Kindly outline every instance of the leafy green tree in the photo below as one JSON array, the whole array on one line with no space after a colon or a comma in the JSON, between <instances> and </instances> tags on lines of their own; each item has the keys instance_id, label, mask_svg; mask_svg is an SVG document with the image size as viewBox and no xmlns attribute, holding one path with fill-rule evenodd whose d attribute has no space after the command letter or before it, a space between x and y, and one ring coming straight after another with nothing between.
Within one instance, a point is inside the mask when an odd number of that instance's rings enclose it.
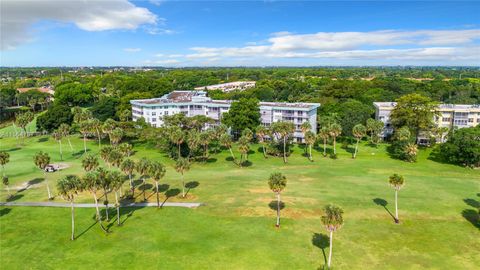
<instances>
[{"instance_id":1,"label":"leafy green tree","mask_svg":"<svg viewBox=\"0 0 480 270\"><path fill-rule=\"evenodd\" d=\"M178 148L178 158L182 157L181 156L181 144L183 143L185 139L185 135L181 129L182 128L176 127L172 128L167 132L172 143L174 143Z\"/></svg>"},{"instance_id":2,"label":"leafy green tree","mask_svg":"<svg viewBox=\"0 0 480 270\"><path fill-rule=\"evenodd\" d=\"M258 100L254 99L249 99L241 98L240 100L232 103L229 111L222 115L222 123L229 127L231 127L235 135L248 128L253 131L260 123L260 112Z\"/></svg>"},{"instance_id":3,"label":"leafy green tree","mask_svg":"<svg viewBox=\"0 0 480 270\"><path fill-rule=\"evenodd\" d=\"M248 153L250 149L250 140L245 136L241 136L238 141L238 146L240 154L241 153L240 157L240 161L239 165L242 166L244 163L245 162L248 161ZM245 157L245 161L244 160Z\"/></svg>"},{"instance_id":4,"label":"leafy green tree","mask_svg":"<svg viewBox=\"0 0 480 270\"><path fill-rule=\"evenodd\" d=\"M118 121L117 114L117 106L119 105L119 101L118 99L114 97L102 96L99 101L94 103L90 110L93 116L101 121L104 121L108 119L117 119Z\"/></svg>"},{"instance_id":5,"label":"leafy green tree","mask_svg":"<svg viewBox=\"0 0 480 270\"><path fill-rule=\"evenodd\" d=\"M253 138L253 131L251 129L247 128L246 128L242 131L241 136L243 136L249 140L250 142Z\"/></svg>"},{"instance_id":6,"label":"leafy green tree","mask_svg":"<svg viewBox=\"0 0 480 270\"><path fill-rule=\"evenodd\" d=\"M182 158L178 158L177 161L175 165L175 170L179 173L181 174L182 186L182 198L185 198L185 190L184 173L187 172L190 168L190 161L189 163L188 159Z\"/></svg>"},{"instance_id":7,"label":"leafy green tree","mask_svg":"<svg viewBox=\"0 0 480 270\"><path fill-rule=\"evenodd\" d=\"M110 142L115 146L117 146L120 141L121 141L124 134L124 130L118 127L114 129L108 134L109 136Z\"/></svg>"},{"instance_id":8,"label":"leafy green tree","mask_svg":"<svg viewBox=\"0 0 480 270\"><path fill-rule=\"evenodd\" d=\"M391 113L390 120L394 128L396 129L406 126L414 134L415 142L418 143L418 137L421 131L430 131L435 126L433 117L438 116L437 107L437 103L433 101L429 98L416 93L403 96L397 99L397 104Z\"/></svg>"},{"instance_id":9,"label":"leafy green tree","mask_svg":"<svg viewBox=\"0 0 480 270\"><path fill-rule=\"evenodd\" d=\"M110 118L106 120L105 121L101 126L101 129L103 133L109 136L112 132L117 126L117 122L114 120Z\"/></svg>"},{"instance_id":10,"label":"leafy green tree","mask_svg":"<svg viewBox=\"0 0 480 270\"><path fill-rule=\"evenodd\" d=\"M5 166L10 160L10 156L8 152L4 151L0 151L0 164L2 167L2 176L5 177Z\"/></svg>"},{"instance_id":11,"label":"leafy green tree","mask_svg":"<svg viewBox=\"0 0 480 270\"><path fill-rule=\"evenodd\" d=\"M312 161L313 161L312 154L312 147L315 143L316 142L316 138L315 134L311 131L306 131L305 136L305 141L309 148L309 160Z\"/></svg>"},{"instance_id":12,"label":"leafy green tree","mask_svg":"<svg viewBox=\"0 0 480 270\"><path fill-rule=\"evenodd\" d=\"M136 164L136 168L135 168L137 172L140 176L143 184L143 196L145 202L146 200L146 193L145 195L146 189L146 177L148 173L150 165L151 162L147 159L145 158L141 158Z\"/></svg>"},{"instance_id":13,"label":"leafy green tree","mask_svg":"<svg viewBox=\"0 0 480 270\"><path fill-rule=\"evenodd\" d=\"M122 143L118 145L118 149L120 153L127 157L130 157L132 155L133 151L133 146L131 144L127 143Z\"/></svg>"},{"instance_id":14,"label":"leafy green tree","mask_svg":"<svg viewBox=\"0 0 480 270\"><path fill-rule=\"evenodd\" d=\"M452 131L450 133L448 137L447 142L443 143L435 152L440 151L439 156L445 161L464 166L471 167L480 167L480 125L476 127L464 128Z\"/></svg>"},{"instance_id":15,"label":"leafy green tree","mask_svg":"<svg viewBox=\"0 0 480 270\"><path fill-rule=\"evenodd\" d=\"M323 126L319 131L318 135L317 135L323 142L323 156L325 157L327 156L326 152L326 148L327 140L329 139L330 135L330 133L328 127Z\"/></svg>"},{"instance_id":16,"label":"leafy green tree","mask_svg":"<svg viewBox=\"0 0 480 270\"><path fill-rule=\"evenodd\" d=\"M124 178L119 171L110 171L107 176L109 179L111 187L113 190L115 194L115 205L117 213L117 225L120 226L120 210L119 193L122 187L124 182Z\"/></svg>"},{"instance_id":17,"label":"leafy green tree","mask_svg":"<svg viewBox=\"0 0 480 270\"><path fill-rule=\"evenodd\" d=\"M111 152L108 158L112 165L115 167L119 168L121 164L123 161L124 156L116 149L114 148Z\"/></svg>"},{"instance_id":18,"label":"leafy green tree","mask_svg":"<svg viewBox=\"0 0 480 270\"><path fill-rule=\"evenodd\" d=\"M58 193L61 197L67 201L69 201L71 205L71 209L72 227L71 240L75 240L75 231L74 204L74 200L78 193L82 191L83 187L82 183L78 177L74 175L68 175L60 179L57 183L57 189Z\"/></svg>"},{"instance_id":19,"label":"leafy green tree","mask_svg":"<svg viewBox=\"0 0 480 270\"><path fill-rule=\"evenodd\" d=\"M88 172L95 170L99 165L98 159L95 155L89 154L82 159L82 166L85 171Z\"/></svg>"},{"instance_id":20,"label":"leafy green tree","mask_svg":"<svg viewBox=\"0 0 480 270\"><path fill-rule=\"evenodd\" d=\"M159 193L159 182L164 176L166 172L165 166L161 163L157 161L152 161L152 162L149 167L149 175L151 176L155 183L156 192L157 208L161 207L160 206ZM183 173L182 176L183 178Z\"/></svg>"},{"instance_id":21,"label":"leafy green tree","mask_svg":"<svg viewBox=\"0 0 480 270\"><path fill-rule=\"evenodd\" d=\"M393 156L402 160L410 162L415 162L417 154L417 148L416 144L412 143L411 138L411 132L407 127L403 127L396 130L394 134L394 140L392 143L391 148L393 151L392 156Z\"/></svg>"},{"instance_id":22,"label":"leafy green tree","mask_svg":"<svg viewBox=\"0 0 480 270\"><path fill-rule=\"evenodd\" d=\"M73 115L71 111L70 107L63 105L57 104L52 105L54 106L50 106L48 110L44 113L38 116L36 124L38 130L45 130L50 132L58 128L63 123L71 125L73 120Z\"/></svg>"},{"instance_id":23,"label":"leafy green tree","mask_svg":"<svg viewBox=\"0 0 480 270\"><path fill-rule=\"evenodd\" d=\"M281 204L280 195L281 193L285 188L287 184L287 180L285 176L280 173L276 172L271 174L268 181L268 184L271 190L276 194L277 200L277 213L276 228L280 227L280 202Z\"/></svg>"},{"instance_id":24,"label":"leafy green tree","mask_svg":"<svg viewBox=\"0 0 480 270\"><path fill-rule=\"evenodd\" d=\"M389 184L394 188L395 192L395 222L398 223L399 223L398 212L398 191L403 187L404 183L404 177L400 175L396 174L394 174L389 177Z\"/></svg>"},{"instance_id":25,"label":"leafy green tree","mask_svg":"<svg viewBox=\"0 0 480 270\"><path fill-rule=\"evenodd\" d=\"M83 176L82 180L84 188L91 193L94 199L95 206L96 210L96 217L98 222L101 222L101 214L99 209L97 192L102 189L102 184L99 178L99 176L98 172L94 171L89 171Z\"/></svg>"},{"instance_id":26,"label":"leafy green tree","mask_svg":"<svg viewBox=\"0 0 480 270\"><path fill-rule=\"evenodd\" d=\"M120 167L121 170L128 176L130 184L130 186L132 194L132 198L134 198L135 187L133 182L132 175L135 169L135 162L129 159L125 159L122 163Z\"/></svg>"},{"instance_id":27,"label":"leafy green tree","mask_svg":"<svg viewBox=\"0 0 480 270\"><path fill-rule=\"evenodd\" d=\"M343 219L343 213L344 213L343 209L338 206L330 204L324 208L325 214L321 218L322 223L330 234L329 241L330 246L329 251L328 264L328 268L332 267L331 266L331 263L333 243L333 232L334 232L341 228L344 222Z\"/></svg>"},{"instance_id":28,"label":"leafy green tree","mask_svg":"<svg viewBox=\"0 0 480 270\"><path fill-rule=\"evenodd\" d=\"M370 102L368 105L361 102L357 100L352 99L348 99L347 101L341 103L339 107L338 117L340 118L339 124L342 126L342 134L345 136L353 136L352 130L355 125L359 123L364 124L366 123L367 119L369 119L374 112L374 107Z\"/></svg>"},{"instance_id":29,"label":"leafy green tree","mask_svg":"<svg viewBox=\"0 0 480 270\"><path fill-rule=\"evenodd\" d=\"M367 131L370 135L370 139L372 144L378 144L378 143L380 140L380 136L382 131L384 127L384 123L382 121L369 118L366 122L366 127Z\"/></svg>"},{"instance_id":30,"label":"leafy green tree","mask_svg":"<svg viewBox=\"0 0 480 270\"><path fill-rule=\"evenodd\" d=\"M108 165L109 169L111 168L112 162L112 158L111 160L112 155L111 155L114 150L114 148L110 146L105 146L100 149L100 156L103 161Z\"/></svg>"},{"instance_id":31,"label":"leafy green tree","mask_svg":"<svg viewBox=\"0 0 480 270\"><path fill-rule=\"evenodd\" d=\"M366 134L366 128L365 126L361 124L358 124L354 126L352 132L353 135L356 139L356 143L355 150L353 154L353 158L355 159L358 152L358 146L359 142Z\"/></svg>"},{"instance_id":32,"label":"leafy green tree","mask_svg":"<svg viewBox=\"0 0 480 270\"><path fill-rule=\"evenodd\" d=\"M236 159L234 154L232 150L232 139L230 135L226 133L220 137L220 142L224 147L228 148L232 157L234 164L236 161Z\"/></svg>"},{"instance_id":33,"label":"leafy green tree","mask_svg":"<svg viewBox=\"0 0 480 270\"><path fill-rule=\"evenodd\" d=\"M50 161L50 157L48 154L41 151L37 153L36 153L34 157L34 162L37 168L38 168L43 171L44 175L44 179L46 184L48 197L49 200L53 198L51 195L47 177L47 173L45 170L46 166L49 165Z\"/></svg>"}]
</instances>

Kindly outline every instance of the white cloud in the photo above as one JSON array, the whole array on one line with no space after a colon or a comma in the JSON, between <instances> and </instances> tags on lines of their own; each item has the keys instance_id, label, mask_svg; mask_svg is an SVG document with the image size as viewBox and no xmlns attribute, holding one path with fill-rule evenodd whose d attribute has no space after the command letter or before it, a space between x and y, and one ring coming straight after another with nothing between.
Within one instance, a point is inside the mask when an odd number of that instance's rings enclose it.
<instances>
[{"instance_id":1,"label":"white cloud","mask_svg":"<svg viewBox=\"0 0 480 270\"><path fill-rule=\"evenodd\" d=\"M164 20L158 17L146 8L138 7L126 0L92 1L71 0L67 1L56 1L38 0L34 1L2 0L0 27L2 35L1 40L1 50L12 49L21 44L31 40L30 29L31 25L42 20L48 20L74 24L79 28L86 31L98 31L122 29L127 30L133 30L144 24L153 25L161 24Z\"/></svg>"},{"instance_id":2,"label":"white cloud","mask_svg":"<svg viewBox=\"0 0 480 270\"><path fill-rule=\"evenodd\" d=\"M124 48L123 50L126 52L134 53L136 52L140 52L141 50L141 48Z\"/></svg>"}]
</instances>

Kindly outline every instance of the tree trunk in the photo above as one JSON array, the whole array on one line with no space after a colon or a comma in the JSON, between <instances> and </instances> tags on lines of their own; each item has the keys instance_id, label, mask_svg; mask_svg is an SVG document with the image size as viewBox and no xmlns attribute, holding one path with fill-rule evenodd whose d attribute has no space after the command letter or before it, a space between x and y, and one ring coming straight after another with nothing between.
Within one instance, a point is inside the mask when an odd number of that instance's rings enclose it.
<instances>
[{"instance_id":1,"label":"tree trunk","mask_svg":"<svg viewBox=\"0 0 480 270\"><path fill-rule=\"evenodd\" d=\"M154 181L156 182L156 194L157 204L157 208L161 207L160 206L159 197L159 192L158 181Z\"/></svg>"},{"instance_id":2,"label":"tree trunk","mask_svg":"<svg viewBox=\"0 0 480 270\"><path fill-rule=\"evenodd\" d=\"M74 201L72 198L71 203L71 219L72 223L71 225L72 229L71 236L71 240L75 240L74 232L75 228L74 221Z\"/></svg>"},{"instance_id":3,"label":"tree trunk","mask_svg":"<svg viewBox=\"0 0 480 270\"><path fill-rule=\"evenodd\" d=\"M52 199L51 193L48 183L47 178L47 174L45 170L43 168L44 174L44 179L46 184L48 196L49 201L51 199Z\"/></svg>"},{"instance_id":4,"label":"tree trunk","mask_svg":"<svg viewBox=\"0 0 480 270\"><path fill-rule=\"evenodd\" d=\"M181 156L181 147L180 149L181 144L178 144L178 158L182 157Z\"/></svg>"},{"instance_id":5,"label":"tree trunk","mask_svg":"<svg viewBox=\"0 0 480 270\"><path fill-rule=\"evenodd\" d=\"M101 138L99 130L97 128L97 134L99 146L100 149L101 147Z\"/></svg>"},{"instance_id":6,"label":"tree trunk","mask_svg":"<svg viewBox=\"0 0 480 270\"><path fill-rule=\"evenodd\" d=\"M119 192L115 191L116 206L117 214L117 224L119 227L120 223L120 206L118 198L118 193Z\"/></svg>"},{"instance_id":7,"label":"tree trunk","mask_svg":"<svg viewBox=\"0 0 480 270\"><path fill-rule=\"evenodd\" d=\"M397 223L399 222L398 213L398 190L395 190L395 222Z\"/></svg>"},{"instance_id":8,"label":"tree trunk","mask_svg":"<svg viewBox=\"0 0 480 270\"><path fill-rule=\"evenodd\" d=\"M333 231L330 231L330 240L329 238L330 242L329 240L330 244L329 242L330 246L329 251L328 264L328 268L332 267L331 266L332 249L333 239Z\"/></svg>"},{"instance_id":9,"label":"tree trunk","mask_svg":"<svg viewBox=\"0 0 480 270\"><path fill-rule=\"evenodd\" d=\"M94 200L96 209L96 213L97 219L100 223L101 219L101 216L98 204L98 199L95 192L92 192L93 196L94 196Z\"/></svg>"},{"instance_id":10,"label":"tree trunk","mask_svg":"<svg viewBox=\"0 0 480 270\"><path fill-rule=\"evenodd\" d=\"M62 145L61 140L59 140L60 157L63 162L63 158Z\"/></svg>"},{"instance_id":11,"label":"tree trunk","mask_svg":"<svg viewBox=\"0 0 480 270\"><path fill-rule=\"evenodd\" d=\"M353 157L355 160L358 150L359 139L357 137L357 140L355 150L353 156Z\"/></svg>"},{"instance_id":12,"label":"tree trunk","mask_svg":"<svg viewBox=\"0 0 480 270\"><path fill-rule=\"evenodd\" d=\"M333 141L334 155L336 155L336 137L333 137Z\"/></svg>"},{"instance_id":13,"label":"tree trunk","mask_svg":"<svg viewBox=\"0 0 480 270\"><path fill-rule=\"evenodd\" d=\"M129 177L131 188L132 194L132 198L135 199L134 196L135 189L131 173L129 173Z\"/></svg>"},{"instance_id":14,"label":"tree trunk","mask_svg":"<svg viewBox=\"0 0 480 270\"><path fill-rule=\"evenodd\" d=\"M323 148L323 154L325 158L326 156L326 139L324 139Z\"/></svg>"},{"instance_id":15,"label":"tree trunk","mask_svg":"<svg viewBox=\"0 0 480 270\"><path fill-rule=\"evenodd\" d=\"M70 140L67 136L67 140L69 144L69 146L72 152L74 151Z\"/></svg>"},{"instance_id":16,"label":"tree trunk","mask_svg":"<svg viewBox=\"0 0 480 270\"><path fill-rule=\"evenodd\" d=\"M277 192L277 214L276 227L280 227L280 194L281 193Z\"/></svg>"},{"instance_id":17,"label":"tree trunk","mask_svg":"<svg viewBox=\"0 0 480 270\"><path fill-rule=\"evenodd\" d=\"M87 151L86 144L86 135L85 133L83 137L84 149L84 153L88 152Z\"/></svg>"},{"instance_id":18,"label":"tree trunk","mask_svg":"<svg viewBox=\"0 0 480 270\"><path fill-rule=\"evenodd\" d=\"M284 159L284 163L287 163L286 152L286 136L284 136L283 141L284 141L283 144L283 149Z\"/></svg>"},{"instance_id":19,"label":"tree trunk","mask_svg":"<svg viewBox=\"0 0 480 270\"><path fill-rule=\"evenodd\" d=\"M6 185L8 196L9 198L12 197L10 190L9 185Z\"/></svg>"},{"instance_id":20,"label":"tree trunk","mask_svg":"<svg viewBox=\"0 0 480 270\"><path fill-rule=\"evenodd\" d=\"M106 189L104 189L104 193L106 204L105 202L106 212L106 220L109 221L109 212L108 201L108 197Z\"/></svg>"},{"instance_id":21,"label":"tree trunk","mask_svg":"<svg viewBox=\"0 0 480 270\"><path fill-rule=\"evenodd\" d=\"M234 155L231 147L229 147L229 150L233 159L233 162L236 163L236 159Z\"/></svg>"},{"instance_id":22,"label":"tree trunk","mask_svg":"<svg viewBox=\"0 0 480 270\"><path fill-rule=\"evenodd\" d=\"M313 145L309 144L309 157L310 161L313 161L312 156L312 146Z\"/></svg>"},{"instance_id":23,"label":"tree trunk","mask_svg":"<svg viewBox=\"0 0 480 270\"><path fill-rule=\"evenodd\" d=\"M182 180L182 198L185 198L185 191L184 176L182 172L181 176Z\"/></svg>"},{"instance_id":24,"label":"tree trunk","mask_svg":"<svg viewBox=\"0 0 480 270\"><path fill-rule=\"evenodd\" d=\"M263 152L264 158L267 158L266 150L265 145L266 144L262 143Z\"/></svg>"},{"instance_id":25,"label":"tree trunk","mask_svg":"<svg viewBox=\"0 0 480 270\"><path fill-rule=\"evenodd\" d=\"M142 178L143 182L143 186L142 184L143 190L143 200L146 201L146 182L144 178Z\"/></svg>"}]
</instances>

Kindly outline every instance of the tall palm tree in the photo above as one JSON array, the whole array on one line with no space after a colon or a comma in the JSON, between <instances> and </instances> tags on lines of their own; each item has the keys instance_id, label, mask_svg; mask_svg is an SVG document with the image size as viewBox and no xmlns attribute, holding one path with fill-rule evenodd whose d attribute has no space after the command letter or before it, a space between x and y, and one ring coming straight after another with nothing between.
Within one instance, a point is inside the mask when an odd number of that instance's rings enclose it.
<instances>
[{"instance_id":1,"label":"tall palm tree","mask_svg":"<svg viewBox=\"0 0 480 270\"><path fill-rule=\"evenodd\" d=\"M127 143L122 143L118 145L118 149L124 156L129 157L131 156L133 152L133 148L131 144Z\"/></svg>"},{"instance_id":2,"label":"tall palm tree","mask_svg":"<svg viewBox=\"0 0 480 270\"><path fill-rule=\"evenodd\" d=\"M305 141L306 143L309 147L309 160L312 161L313 161L312 154L312 147L315 143L316 142L316 138L315 134L311 131L307 131L305 134Z\"/></svg>"},{"instance_id":3,"label":"tall palm tree","mask_svg":"<svg viewBox=\"0 0 480 270\"><path fill-rule=\"evenodd\" d=\"M304 135L307 133L305 132L311 131L312 127L310 123L311 122L303 122L300 127L301 130Z\"/></svg>"},{"instance_id":4,"label":"tall palm tree","mask_svg":"<svg viewBox=\"0 0 480 270\"><path fill-rule=\"evenodd\" d=\"M261 125L257 127L256 131L256 135L259 141L262 145L262 147L264 158L267 158L266 151L266 146L265 148L267 133L268 135L268 128L265 127Z\"/></svg>"},{"instance_id":5,"label":"tall palm tree","mask_svg":"<svg viewBox=\"0 0 480 270\"><path fill-rule=\"evenodd\" d=\"M329 134L329 129L326 127L322 127L319 131L318 136L323 142L323 156L325 157L327 156L326 152L326 148L327 140L328 140L330 135Z\"/></svg>"},{"instance_id":6,"label":"tall palm tree","mask_svg":"<svg viewBox=\"0 0 480 270\"><path fill-rule=\"evenodd\" d=\"M329 136L333 138L333 145L334 155L336 155L336 138L341 135L342 127L337 123L332 123L329 127Z\"/></svg>"},{"instance_id":7,"label":"tall palm tree","mask_svg":"<svg viewBox=\"0 0 480 270\"><path fill-rule=\"evenodd\" d=\"M82 180L84 188L91 193L94 199L95 206L96 210L96 217L98 222L101 222L101 214L99 209L97 193L101 188L102 190L102 183L99 177L99 173L94 171L89 171L83 176Z\"/></svg>"},{"instance_id":8,"label":"tall palm tree","mask_svg":"<svg viewBox=\"0 0 480 270\"><path fill-rule=\"evenodd\" d=\"M219 147L220 141L221 136L226 133L228 132L228 128L226 125L222 124L219 125L214 127L213 132L213 138L216 142L217 143L217 147L215 149L215 153L217 153Z\"/></svg>"},{"instance_id":9,"label":"tall palm tree","mask_svg":"<svg viewBox=\"0 0 480 270\"><path fill-rule=\"evenodd\" d=\"M120 223L120 211L119 192L124 182L124 178L119 171L111 171L108 173L108 177L110 180L110 184L115 194L115 205L117 213L117 224L119 227Z\"/></svg>"},{"instance_id":10,"label":"tall palm tree","mask_svg":"<svg viewBox=\"0 0 480 270\"><path fill-rule=\"evenodd\" d=\"M367 131L365 126L361 124L358 124L353 127L352 132L353 135L356 139L356 143L355 150L353 154L353 158L355 159L358 152L358 146L359 142L362 138L366 136L366 131Z\"/></svg>"},{"instance_id":11,"label":"tall palm tree","mask_svg":"<svg viewBox=\"0 0 480 270\"><path fill-rule=\"evenodd\" d=\"M32 112L28 111L27 112L19 114L16 115L15 123L22 129L24 133L23 132L22 144L26 143L25 142L25 137L27 136L27 132L26 128L29 123L34 119L34 115Z\"/></svg>"},{"instance_id":12,"label":"tall palm tree","mask_svg":"<svg viewBox=\"0 0 480 270\"><path fill-rule=\"evenodd\" d=\"M204 149L204 152L203 159L205 162L208 158L208 147L211 141L212 137L212 132L209 130L205 130L207 131L204 131L199 134L200 140L200 145L202 145Z\"/></svg>"},{"instance_id":13,"label":"tall palm tree","mask_svg":"<svg viewBox=\"0 0 480 270\"><path fill-rule=\"evenodd\" d=\"M45 170L46 166L50 163L50 157L48 154L41 151L37 153L36 153L34 157L34 162L37 168L38 168L43 171L44 175L44 177L47 189L48 197L49 200L52 199L52 198L49 186L47 179L47 173Z\"/></svg>"},{"instance_id":14,"label":"tall palm tree","mask_svg":"<svg viewBox=\"0 0 480 270\"><path fill-rule=\"evenodd\" d=\"M253 138L253 131L251 129L247 128L245 128L242 132L241 136L242 136L246 137L250 142Z\"/></svg>"},{"instance_id":15,"label":"tall palm tree","mask_svg":"<svg viewBox=\"0 0 480 270\"><path fill-rule=\"evenodd\" d=\"M395 223L399 223L398 212L398 192L403 186L405 181L403 176L396 174L394 174L389 177L389 184L394 188L395 192Z\"/></svg>"},{"instance_id":16,"label":"tall palm tree","mask_svg":"<svg viewBox=\"0 0 480 270\"><path fill-rule=\"evenodd\" d=\"M134 197L134 193L135 189L132 177L133 172L135 169L135 162L129 159L125 159L120 166L120 169L128 176L132 193L132 197Z\"/></svg>"},{"instance_id":17,"label":"tall palm tree","mask_svg":"<svg viewBox=\"0 0 480 270\"><path fill-rule=\"evenodd\" d=\"M103 133L109 136L110 137L111 132L116 128L117 122L114 120L110 118L108 118L103 124L101 127ZM111 140L110 143L112 144Z\"/></svg>"},{"instance_id":18,"label":"tall palm tree","mask_svg":"<svg viewBox=\"0 0 480 270\"><path fill-rule=\"evenodd\" d=\"M238 146L240 153L241 153L239 166L242 166L244 162L244 158L245 156L245 161L248 161L248 153L250 149L250 147L249 142L250 142L249 138L245 136L241 136L238 141Z\"/></svg>"},{"instance_id":19,"label":"tall palm tree","mask_svg":"<svg viewBox=\"0 0 480 270\"><path fill-rule=\"evenodd\" d=\"M63 158L62 143L62 133L61 133L57 130L52 133L53 138L59 143L59 148L60 158L63 162Z\"/></svg>"},{"instance_id":20,"label":"tall palm tree","mask_svg":"<svg viewBox=\"0 0 480 270\"><path fill-rule=\"evenodd\" d=\"M118 127L116 128L115 128L108 134L109 136L110 142L115 146L117 146L120 141L121 141L124 134L123 129L122 129Z\"/></svg>"},{"instance_id":21,"label":"tall palm tree","mask_svg":"<svg viewBox=\"0 0 480 270\"><path fill-rule=\"evenodd\" d=\"M164 177L166 170L165 171L165 166L161 163L157 161L154 161L150 164L149 169L149 174L155 182L156 192L157 208L161 207L160 206L159 193L159 181Z\"/></svg>"},{"instance_id":22,"label":"tall palm tree","mask_svg":"<svg viewBox=\"0 0 480 270\"><path fill-rule=\"evenodd\" d=\"M200 144L200 136L197 130L195 129L193 129L188 133L187 138L187 142L189 149L189 158L193 155L198 148Z\"/></svg>"},{"instance_id":23,"label":"tall palm tree","mask_svg":"<svg viewBox=\"0 0 480 270\"><path fill-rule=\"evenodd\" d=\"M145 195L146 189L146 176L148 173L148 171L150 166L150 162L149 160L145 158L141 158L136 164L136 170L139 174L143 183L143 194L144 202L146 199L146 193Z\"/></svg>"},{"instance_id":24,"label":"tall palm tree","mask_svg":"<svg viewBox=\"0 0 480 270\"><path fill-rule=\"evenodd\" d=\"M10 156L8 152L4 151L0 151L0 164L2 167L2 176L5 177L5 166L9 161Z\"/></svg>"},{"instance_id":25,"label":"tall palm tree","mask_svg":"<svg viewBox=\"0 0 480 270\"><path fill-rule=\"evenodd\" d=\"M220 137L220 142L224 147L228 148L232 157L234 164L236 161L236 159L232 150L232 139L230 135L226 133Z\"/></svg>"},{"instance_id":26,"label":"tall palm tree","mask_svg":"<svg viewBox=\"0 0 480 270\"><path fill-rule=\"evenodd\" d=\"M190 168L190 163L188 160L188 159L183 158L179 158L176 163L175 166L175 170L181 174L182 186L182 198L185 198L185 190L184 173L187 172Z\"/></svg>"},{"instance_id":27,"label":"tall palm tree","mask_svg":"<svg viewBox=\"0 0 480 270\"><path fill-rule=\"evenodd\" d=\"M181 156L181 145L184 141L185 139L185 135L182 130L178 127L174 127L169 130L169 137L172 143L176 144L178 148L178 158L182 157Z\"/></svg>"},{"instance_id":28,"label":"tall palm tree","mask_svg":"<svg viewBox=\"0 0 480 270\"><path fill-rule=\"evenodd\" d=\"M101 140L102 136L101 131L102 126L101 122L97 118L93 118L90 122L90 126L92 133L95 133L98 139L99 149L101 146Z\"/></svg>"},{"instance_id":29,"label":"tall palm tree","mask_svg":"<svg viewBox=\"0 0 480 270\"><path fill-rule=\"evenodd\" d=\"M75 230L74 211L74 200L76 195L83 190L82 183L78 177L74 175L68 175L60 179L57 183L57 189L60 196L67 201L71 202L71 211L72 225L71 240L75 240L75 233L74 235Z\"/></svg>"},{"instance_id":30,"label":"tall palm tree","mask_svg":"<svg viewBox=\"0 0 480 270\"><path fill-rule=\"evenodd\" d=\"M276 135L277 139L282 139L283 143L283 157L284 163L287 163L286 146L289 137L295 130L295 125L291 122L276 122L272 124L272 132Z\"/></svg>"},{"instance_id":31,"label":"tall palm tree","mask_svg":"<svg viewBox=\"0 0 480 270\"><path fill-rule=\"evenodd\" d=\"M92 129L92 122L87 120L86 120L79 123L79 130L83 137L84 151L84 153L87 153L86 140L87 135L90 134L90 133Z\"/></svg>"},{"instance_id":32,"label":"tall palm tree","mask_svg":"<svg viewBox=\"0 0 480 270\"><path fill-rule=\"evenodd\" d=\"M108 222L109 218L109 206L108 193L110 192L111 188L111 183L110 179L108 175L109 172L102 167L98 167L97 170L99 182L104 192L104 198L105 196L104 204L106 208L106 219Z\"/></svg>"},{"instance_id":33,"label":"tall palm tree","mask_svg":"<svg viewBox=\"0 0 480 270\"><path fill-rule=\"evenodd\" d=\"M85 171L88 172L95 170L99 165L99 163L98 159L95 155L89 154L82 159L82 166Z\"/></svg>"},{"instance_id":34,"label":"tall palm tree","mask_svg":"<svg viewBox=\"0 0 480 270\"><path fill-rule=\"evenodd\" d=\"M64 123L62 123L59 127L57 131L64 137L66 138L69 144L69 146L72 152L73 152L73 147L69 138L69 136L71 132L71 128L68 124Z\"/></svg>"},{"instance_id":35,"label":"tall palm tree","mask_svg":"<svg viewBox=\"0 0 480 270\"><path fill-rule=\"evenodd\" d=\"M343 213L344 213L343 209L338 206L330 204L324 208L325 214L325 215L321 217L321 221L322 223L330 234L329 241L330 244L328 262L328 268L332 267L331 266L331 262L333 242L333 232L338 231L336 230L340 229L343 224Z\"/></svg>"},{"instance_id":36,"label":"tall palm tree","mask_svg":"<svg viewBox=\"0 0 480 270\"><path fill-rule=\"evenodd\" d=\"M100 156L104 162L108 165L109 168L111 168L111 154L114 150L113 147L109 146L106 146L100 149Z\"/></svg>"},{"instance_id":37,"label":"tall palm tree","mask_svg":"<svg viewBox=\"0 0 480 270\"><path fill-rule=\"evenodd\" d=\"M116 167L119 168L123 160L123 156L120 152L115 149L113 149L110 154L108 158L111 164Z\"/></svg>"},{"instance_id":38,"label":"tall palm tree","mask_svg":"<svg viewBox=\"0 0 480 270\"><path fill-rule=\"evenodd\" d=\"M271 190L276 194L277 200L277 214L276 227L278 228L280 225L280 202L281 202L280 198L280 194L285 188L287 184L287 180L285 176L278 172L271 174L268 181L268 184Z\"/></svg>"}]
</instances>

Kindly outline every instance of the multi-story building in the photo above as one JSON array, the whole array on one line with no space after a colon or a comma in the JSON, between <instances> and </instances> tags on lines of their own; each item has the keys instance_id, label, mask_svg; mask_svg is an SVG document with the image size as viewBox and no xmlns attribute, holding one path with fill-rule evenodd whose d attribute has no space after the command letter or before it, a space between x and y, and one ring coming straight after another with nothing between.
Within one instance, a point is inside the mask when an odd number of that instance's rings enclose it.
<instances>
[{"instance_id":1,"label":"multi-story building","mask_svg":"<svg viewBox=\"0 0 480 270\"><path fill-rule=\"evenodd\" d=\"M255 87L256 83L255 81L235 81L237 82L232 82L220 84L198 87L194 88L194 90L200 90L198 91L205 90L220 90L223 92L230 92L236 90L246 90L246 89Z\"/></svg>"},{"instance_id":2,"label":"multi-story building","mask_svg":"<svg viewBox=\"0 0 480 270\"><path fill-rule=\"evenodd\" d=\"M460 128L476 126L480 124L480 105L471 105L449 104L440 104L437 109L438 115L434 120L438 127L448 127L449 129L453 127ZM384 124L384 129L381 135L385 138L393 133L393 128L390 122L390 115L396 104L396 102L373 102L376 109L376 119L382 121ZM419 138L420 142L428 139L426 138Z\"/></svg>"},{"instance_id":3,"label":"multi-story building","mask_svg":"<svg viewBox=\"0 0 480 270\"><path fill-rule=\"evenodd\" d=\"M229 100L213 100L206 96L206 92L202 91L174 91L159 98L138 100L131 100L133 122L143 117L145 121L155 127L160 127L163 123L163 116L172 115L182 113L189 117L199 115L203 115L213 119L215 124L219 124L221 120L222 114L228 111L233 101ZM300 128L303 122L310 122L314 133L317 129L317 108L321 105L317 103L295 103L273 102L260 102L261 123L265 126L269 126L273 123L279 121L289 121L295 124L296 129L294 136L296 141L303 141L303 135Z\"/></svg>"}]
</instances>

